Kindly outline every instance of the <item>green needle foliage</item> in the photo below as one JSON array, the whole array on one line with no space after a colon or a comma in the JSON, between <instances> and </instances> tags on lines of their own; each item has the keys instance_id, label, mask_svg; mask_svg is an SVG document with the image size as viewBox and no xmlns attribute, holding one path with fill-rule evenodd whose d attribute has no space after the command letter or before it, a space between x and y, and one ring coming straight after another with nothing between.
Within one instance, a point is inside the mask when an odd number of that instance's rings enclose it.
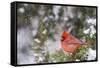
<instances>
[{"instance_id":1,"label":"green needle foliage","mask_svg":"<svg viewBox=\"0 0 100 68\"><path fill-rule=\"evenodd\" d=\"M57 51L54 53L50 55L50 60L51 58L52 62L63 62L72 61L71 56L70 54L65 54L62 50L58 50L60 51Z\"/></svg>"},{"instance_id":2,"label":"green needle foliage","mask_svg":"<svg viewBox=\"0 0 100 68\"><path fill-rule=\"evenodd\" d=\"M74 61L76 59L80 59L78 60L82 61L86 60L86 53L88 50L87 45L83 45L79 47L73 54Z\"/></svg>"}]
</instances>

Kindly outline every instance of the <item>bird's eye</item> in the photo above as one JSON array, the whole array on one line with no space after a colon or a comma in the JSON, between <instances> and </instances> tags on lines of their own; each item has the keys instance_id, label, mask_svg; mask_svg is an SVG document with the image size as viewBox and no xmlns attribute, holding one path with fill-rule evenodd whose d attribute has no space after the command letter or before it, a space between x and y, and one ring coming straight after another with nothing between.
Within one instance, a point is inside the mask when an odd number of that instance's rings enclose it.
<instances>
[{"instance_id":1,"label":"bird's eye","mask_svg":"<svg viewBox=\"0 0 100 68\"><path fill-rule=\"evenodd\" d=\"M62 38L65 38L63 35Z\"/></svg>"},{"instance_id":2,"label":"bird's eye","mask_svg":"<svg viewBox=\"0 0 100 68\"><path fill-rule=\"evenodd\" d=\"M66 38L62 36L61 41L64 41L65 39Z\"/></svg>"}]
</instances>

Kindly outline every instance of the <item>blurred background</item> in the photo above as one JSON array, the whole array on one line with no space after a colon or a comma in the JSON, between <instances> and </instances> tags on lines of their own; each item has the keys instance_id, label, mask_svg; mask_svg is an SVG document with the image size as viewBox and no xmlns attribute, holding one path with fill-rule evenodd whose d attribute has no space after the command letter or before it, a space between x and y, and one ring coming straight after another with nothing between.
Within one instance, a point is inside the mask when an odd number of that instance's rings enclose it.
<instances>
[{"instance_id":1,"label":"blurred background","mask_svg":"<svg viewBox=\"0 0 100 68\"><path fill-rule=\"evenodd\" d=\"M48 5L31 4L23 3L18 3L17 6L17 58L18 64L29 64L46 63L50 63L63 62L80 61L96 60L96 23L96 13L97 15L96 7L88 7L70 6L66 6ZM75 52L73 56L69 54L65 54L62 49L61 46L61 35L64 30L68 31L71 34L82 41L86 43L83 47L83 45Z\"/></svg>"}]
</instances>

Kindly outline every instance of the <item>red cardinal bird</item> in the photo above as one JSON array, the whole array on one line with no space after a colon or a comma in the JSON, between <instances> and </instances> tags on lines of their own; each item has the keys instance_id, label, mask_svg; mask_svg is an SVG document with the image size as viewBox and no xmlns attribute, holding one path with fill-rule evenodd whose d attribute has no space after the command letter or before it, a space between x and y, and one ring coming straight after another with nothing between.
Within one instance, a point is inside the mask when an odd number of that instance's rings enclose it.
<instances>
[{"instance_id":1,"label":"red cardinal bird","mask_svg":"<svg viewBox=\"0 0 100 68\"><path fill-rule=\"evenodd\" d=\"M69 33L64 31L62 34L61 39L62 37L61 41L61 45L64 51L66 52L73 53L82 43L82 42L73 36Z\"/></svg>"}]
</instances>

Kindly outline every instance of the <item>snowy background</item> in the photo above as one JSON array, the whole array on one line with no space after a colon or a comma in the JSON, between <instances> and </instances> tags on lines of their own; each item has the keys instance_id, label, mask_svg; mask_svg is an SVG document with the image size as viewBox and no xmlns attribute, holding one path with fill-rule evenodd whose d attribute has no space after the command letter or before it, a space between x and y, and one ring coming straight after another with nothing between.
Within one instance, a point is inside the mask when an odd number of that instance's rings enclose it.
<instances>
[{"instance_id":1,"label":"snowy background","mask_svg":"<svg viewBox=\"0 0 100 68\"><path fill-rule=\"evenodd\" d=\"M19 3L17 6L17 21L18 19L17 26L18 24L17 31L17 40L18 48L17 46L18 54L17 58L18 60L18 64L26 64L43 63L47 63L60 62L77 61L81 61L96 60L96 8L94 7L84 7L66 6L60 6L42 5L22 3ZM80 48L82 49L78 51L75 53L75 57L77 58L74 59L69 56L67 56L62 52L61 43L61 35L64 30L68 31L71 34L82 41L86 43L85 48ZM64 54L61 54L62 53Z\"/></svg>"}]
</instances>

